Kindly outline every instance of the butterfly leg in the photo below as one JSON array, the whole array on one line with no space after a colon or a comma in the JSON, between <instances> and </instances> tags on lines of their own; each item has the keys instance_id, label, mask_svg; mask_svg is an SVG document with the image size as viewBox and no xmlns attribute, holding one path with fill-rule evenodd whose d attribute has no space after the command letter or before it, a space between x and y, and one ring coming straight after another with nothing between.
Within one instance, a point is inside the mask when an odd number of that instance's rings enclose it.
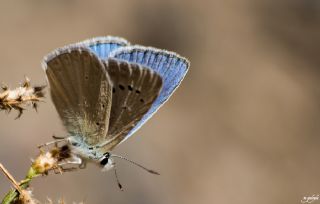
<instances>
[{"instance_id":1,"label":"butterfly leg","mask_svg":"<svg viewBox=\"0 0 320 204\"><path fill-rule=\"evenodd\" d=\"M59 163L57 168L59 171L60 172L56 172L54 173L59 173L72 171L77 170L80 168L81 170L80 166L84 163L85 163L81 158L76 156L72 156L72 159L68 160L64 162ZM77 165L79 168L73 167L64 167L67 165Z\"/></svg>"},{"instance_id":2,"label":"butterfly leg","mask_svg":"<svg viewBox=\"0 0 320 204\"><path fill-rule=\"evenodd\" d=\"M84 162L80 157L76 156L72 156L71 159L67 160L64 162L62 162L58 164L59 166L70 165L70 164L73 165L82 165Z\"/></svg>"},{"instance_id":3,"label":"butterfly leg","mask_svg":"<svg viewBox=\"0 0 320 204\"><path fill-rule=\"evenodd\" d=\"M69 172L77 170L79 168L73 167L64 167L58 166L54 169L54 173L57 174L62 174L64 172Z\"/></svg>"},{"instance_id":4,"label":"butterfly leg","mask_svg":"<svg viewBox=\"0 0 320 204\"><path fill-rule=\"evenodd\" d=\"M53 141L49 142L39 145L38 146L39 149L43 149L41 148L48 146L52 144L57 144L61 142L64 142L68 140L68 138L65 138L61 139L57 139Z\"/></svg>"},{"instance_id":5,"label":"butterfly leg","mask_svg":"<svg viewBox=\"0 0 320 204\"><path fill-rule=\"evenodd\" d=\"M86 168L86 163L87 165L86 161L82 160L82 162L79 166L80 169L82 169Z\"/></svg>"}]
</instances>

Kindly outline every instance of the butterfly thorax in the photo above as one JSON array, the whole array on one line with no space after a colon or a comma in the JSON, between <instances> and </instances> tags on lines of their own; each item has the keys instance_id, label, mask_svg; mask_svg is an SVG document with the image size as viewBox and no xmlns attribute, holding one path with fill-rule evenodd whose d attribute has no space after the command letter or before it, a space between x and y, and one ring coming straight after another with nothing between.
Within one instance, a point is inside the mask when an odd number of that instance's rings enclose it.
<instances>
[{"instance_id":1,"label":"butterfly thorax","mask_svg":"<svg viewBox=\"0 0 320 204\"><path fill-rule=\"evenodd\" d=\"M98 146L90 146L85 143L85 142L80 140L79 137L75 136L72 136L68 137L68 144L67 144L70 149L71 154L73 157L77 157L81 159L81 163L80 166L86 165L84 164L88 162L92 162L96 164L102 168L102 171L107 171L114 167L114 163L112 159L110 157L110 153L108 152L104 152L103 149Z\"/></svg>"},{"instance_id":2,"label":"butterfly thorax","mask_svg":"<svg viewBox=\"0 0 320 204\"><path fill-rule=\"evenodd\" d=\"M93 160L97 162L99 162L103 156L104 154L99 147L94 146L90 146L83 141L82 141L80 137L74 136L70 136L68 139L69 146L71 150L71 153L75 155L79 155L82 159L89 160Z\"/></svg>"}]
</instances>

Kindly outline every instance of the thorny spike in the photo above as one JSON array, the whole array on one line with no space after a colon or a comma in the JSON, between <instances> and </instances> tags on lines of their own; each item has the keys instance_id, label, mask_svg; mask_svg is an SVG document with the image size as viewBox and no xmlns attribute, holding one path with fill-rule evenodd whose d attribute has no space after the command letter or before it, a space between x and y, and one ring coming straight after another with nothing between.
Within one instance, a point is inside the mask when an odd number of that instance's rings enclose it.
<instances>
[{"instance_id":1,"label":"thorny spike","mask_svg":"<svg viewBox=\"0 0 320 204\"><path fill-rule=\"evenodd\" d=\"M23 100L22 95L19 95L16 100L16 101L21 102Z\"/></svg>"},{"instance_id":2,"label":"thorny spike","mask_svg":"<svg viewBox=\"0 0 320 204\"><path fill-rule=\"evenodd\" d=\"M11 112L12 108L9 104L9 106L4 108L6 108L6 113L9 114Z\"/></svg>"},{"instance_id":3,"label":"thorny spike","mask_svg":"<svg viewBox=\"0 0 320 204\"><path fill-rule=\"evenodd\" d=\"M27 88L31 86L30 79L26 76L25 75L25 80L22 85L22 87L23 87Z\"/></svg>"},{"instance_id":4,"label":"thorny spike","mask_svg":"<svg viewBox=\"0 0 320 204\"><path fill-rule=\"evenodd\" d=\"M44 90L46 87L46 85L42 85L44 86L35 86L33 87L35 96L37 96L39 98L43 98L44 96L43 88Z\"/></svg>"},{"instance_id":5,"label":"thorny spike","mask_svg":"<svg viewBox=\"0 0 320 204\"><path fill-rule=\"evenodd\" d=\"M1 92L0 97L1 101L5 101L7 98L9 94L9 93L10 92L6 91L2 93Z\"/></svg>"},{"instance_id":6,"label":"thorny spike","mask_svg":"<svg viewBox=\"0 0 320 204\"><path fill-rule=\"evenodd\" d=\"M18 111L19 112L17 117L14 119L16 120L20 118L22 116L23 112L24 109L20 107L16 108Z\"/></svg>"},{"instance_id":7,"label":"thorny spike","mask_svg":"<svg viewBox=\"0 0 320 204\"><path fill-rule=\"evenodd\" d=\"M36 102L32 102L32 105L36 112L38 112L38 104Z\"/></svg>"},{"instance_id":8,"label":"thorny spike","mask_svg":"<svg viewBox=\"0 0 320 204\"><path fill-rule=\"evenodd\" d=\"M3 91L4 91L8 90L8 86L6 84L2 83L1 87Z\"/></svg>"}]
</instances>

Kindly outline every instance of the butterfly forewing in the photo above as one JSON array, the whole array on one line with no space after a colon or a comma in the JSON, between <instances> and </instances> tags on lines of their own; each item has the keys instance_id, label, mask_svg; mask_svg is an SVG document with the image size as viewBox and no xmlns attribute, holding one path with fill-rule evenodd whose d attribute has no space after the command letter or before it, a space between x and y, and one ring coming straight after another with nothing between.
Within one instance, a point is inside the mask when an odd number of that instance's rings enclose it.
<instances>
[{"instance_id":1,"label":"butterfly forewing","mask_svg":"<svg viewBox=\"0 0 320 204\"><path fill-rule=\"evenodd\" d=\"M160 76L150 68L146 68L140 65L117 60L113 59L109 59L106 63L106 69L113 84L112 97L112 105L107 139L108 143L106 144L105 149L110 150L124 139L130 130L132 130L134 127L148 111L159 94L162 86L162 80Z\"/></svg>"},{"instance_id":2,"label":"butterfly forewing","mask_svg":"<svg viewBox=\"0 0 320 204\"><path fill-rule=\"evenodd\" d=\"M50 86L51 97L59 115L63 123L70 135L80 137L89 145L94 145L105 139L108 129L109 119L112 97L112 86L104 65L100 59L87 48L74 46L76 47L66 47L55 51L47 56L44 61L45 69Z\"/></svg>"}]
</instances>

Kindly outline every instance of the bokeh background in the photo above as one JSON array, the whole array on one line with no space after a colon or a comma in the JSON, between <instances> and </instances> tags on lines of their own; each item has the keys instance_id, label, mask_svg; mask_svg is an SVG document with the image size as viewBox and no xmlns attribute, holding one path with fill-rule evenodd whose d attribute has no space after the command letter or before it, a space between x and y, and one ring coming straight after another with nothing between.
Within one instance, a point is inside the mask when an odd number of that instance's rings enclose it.
<instances>
[{"instance_id":1,"label":"bokeh background","mask_svg":"<svg viewBox=\"0 0 320 204\"><path fill-rule=\"evenodd\" d=\"M0 80L15 88L26 74L35 84L45 84L45 76L40 64L42 57L54 48L96 36L114 35L126 38L133 44L141 44L171 50L189 58L191 62L190 72L169 102L134 136L118 147L115 152L161 172L162 176L153 176L125 162L118 161L118 172L125 191L121 192L116 185L113 172L102 173L96 166L89 165L87 169L62 175L52 175L34 180L32 184L36 198L45 201L47 197L55 201L62 197L69 203L82 201L89 203L171 204L176 203L190 204L233 203L241 204L300 203L303 197L320 193L320 141L319 137L320 129L320 3L316 0L301 1L297 0L200 0L196 1L190 0L95 0L89 1L67 0L27 0L8 1L1 0L0 5ZM16 112L10 114L0 113L0 160L18 180L23 178L30 164L30 159L38 154L36 145L51 140L51 134L61 135L65 133L49 96L45 103L40 104L39 113L28 111L18 120L14 120ZM4 195L11 186L5 176L0 176L0 195Z\"/></svg>"}]
</instances>

